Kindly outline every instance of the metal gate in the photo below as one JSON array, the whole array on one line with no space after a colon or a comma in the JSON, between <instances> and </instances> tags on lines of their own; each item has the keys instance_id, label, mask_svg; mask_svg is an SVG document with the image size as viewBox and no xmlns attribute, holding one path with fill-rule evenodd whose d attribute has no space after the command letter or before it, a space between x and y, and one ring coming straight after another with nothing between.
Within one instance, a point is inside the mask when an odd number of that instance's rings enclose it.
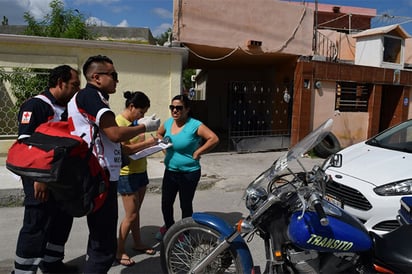
<instances>
[{"instance_id":1,"label":"metal gate","mask_svg":"<svg viewBox=\"0 0 412 274\"><path fill-rule=\"evenodd\" d=\"M43 69L19 67L14 68L8 67L0 67L0 95L2 99L0 102L0 139L15 139L18 132L18 127L17 114L20 106L26 99L43 91L47 85L48 75L49 74L47 69Z\"/></svg>"},{"instance_id":2,"label":"metal gate","mask_svg":"<svg viewBox=\"0 0 412 274\"><path fill-rule=\"evenodd\" d=\"M229 138L237 151L261 151L288 148L290 141L290 131L291 103L292 93L287 86L279 87L271 87L265 86L263 82L249 81L236 81L230 83L229 90Z\"/></svg>"}]
</instances>

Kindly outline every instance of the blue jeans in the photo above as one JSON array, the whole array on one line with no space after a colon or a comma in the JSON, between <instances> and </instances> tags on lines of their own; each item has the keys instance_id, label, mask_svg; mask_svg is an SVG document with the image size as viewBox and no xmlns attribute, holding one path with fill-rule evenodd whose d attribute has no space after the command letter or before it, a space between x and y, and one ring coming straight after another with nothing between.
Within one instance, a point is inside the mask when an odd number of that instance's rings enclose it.
<instances>
[{"instance_id":1,"label":"blue jeans","mask_svg":"<svg viewBox=\"0 0 412 274\"><path fill-rule=\"evenodd\" d=\"M201 173L201 169L191 172L177 172L171 171L166 169L164 173L162 185L162 192L161 205L163 216L164 222L167 229L174 224L174 218L173 205L178 192L179 194L180 206L182 213L182 219L186 217L192 216L193 212L193 207L192 203L198 183L200 179Z\"/></svg>"}]
</instances>

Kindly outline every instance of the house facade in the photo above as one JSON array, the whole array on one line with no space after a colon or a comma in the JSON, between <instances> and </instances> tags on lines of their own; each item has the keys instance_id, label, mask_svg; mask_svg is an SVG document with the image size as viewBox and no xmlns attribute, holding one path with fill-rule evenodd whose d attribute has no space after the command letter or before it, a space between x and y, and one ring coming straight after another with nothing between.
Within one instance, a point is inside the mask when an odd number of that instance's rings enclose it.
<instances>
[{"instance_id":1,"label":"house facade","mask_svg":"<svg viewBox=\"0 0 412 274\"><path fill-rule=\"evenodd\" d=\"M156 113L163 121L170 116L168 106L172 97L181 92L181 72L187 61L187 50L180 48L173 48L116 42L53 38L0 34L0 69L7 71L11 71L16 68L36 68L49 69L62 64L67 64L81 71L82 66L89 56L100 54L109 56L114 61L115 67L119 74L119 80L116 93L110 96L110 105L115 113L120 113L124 107L124 101L123 92L129 90L133 91L137 90L144 91L151 100L151 106L148 113ZM15 121L17 114L10 111L10 106L16 101L6 82L0 86L0 92L3 99L0 109L0 122L4 124L8 120ZM17 130L16 126L0 134L0 153L6 153L11 144L16 138ZM85 85L86 81L82 75L81 80L81 86Z\"/></svg>"},{"instance_id":2,"label":"house facade","mask_svg":"<svg viewBox=\"0 0 412 274\"><path fill-rule=\"evenodd\" d=\"M110 99L111 106L117 114L122 110L124 100L121 92L128 90L141 90L146 92L151 99L150 113L157 113L163 121L170 115L167 106L173 96L181 92L182 70L186 68L197 69L193 78L193 88L189 94L193 100L193 115L205 123L219 135L221 141L217 150L247 152L287 148L296 143L326 119L331 117L335 120L333 131L343 147L360 141L396 123L412 117L409 101L412 83L412 41L400 26L392 26L382 29L370 29L370 20L377 14L374 9L326 5L286 1L261 0L249 1L239 0L211 1L189 0L174 0L173 40L170 47L163 47L115 41L114 35L108 35L110 41L89 41L0 34L0 69L12 69L17 67L38 68L50 68L64 63L80 69L87 57L96 54L105 54L113 59L120 76L117 92ZM2 133L0 140L0 153L6 152L15 135ZM385 55L379 55L381 51L373 51L377 45L384 46L386 42L391 44L392 51ZM11 105L14 99L7 87L3 85L0 91ZM144 36L146 32L132 34L137 37ZM0 116L5 103L0 103ZM121 32L122 40L126 34Z\"/></svg>"},{"instance_id":3,"label":"house facade","mask_svg":"<svg viewBox=\"0 0 412 274\"><path fill-rule=\"evenodd\" d=\"M411 117L409 105L411 78L407 63L410 59L407 48L409 36L398 26L381 35L403 41L402 58L398 58L398 64L387 62L386 66L375 66L365 63L356 63L357 49L365 46L364 41L366 36L355 36L370 28L370 19L377 15L374 9L326 5L312 5L286 1L257 0L252 2L232 0L220 1L174 0L174 13L173 44L187 48L189 52L188 67L197 69L194 86L198 117L219 133L228 150L247 151L256 151L287 148L296 143L326 119L335 118L333 131L343 147L360 141L396 123ZM363 56L363 60L372 58Z\"/></svg>"},{"instance_id":4,"label":"house facade","mask_svg":"<svg viewBox=\"0 0 412 274\"><path fill-rule=\"evenodd\" d=\"M292 143L296 143L315 127L319 125L327 118L334 118L334 126L333 131L343 147L351 145L374 135L387 128L412 117L409 101L412 89L412 71L407 68L405 41L410 37L398 24L386 27L366 30L353 35L339 33L329 34L331 41L346 41L346 45L341 42L337 50L337 58L332 62L316 61L312 59L302 58L297 62L295 73L295 102L293 111L294 123L292 138ZM384 48L384 42L387 38L391 39ZM395 45L389 46L389 42L396 42Z\"/></svg>"}]
</instances>

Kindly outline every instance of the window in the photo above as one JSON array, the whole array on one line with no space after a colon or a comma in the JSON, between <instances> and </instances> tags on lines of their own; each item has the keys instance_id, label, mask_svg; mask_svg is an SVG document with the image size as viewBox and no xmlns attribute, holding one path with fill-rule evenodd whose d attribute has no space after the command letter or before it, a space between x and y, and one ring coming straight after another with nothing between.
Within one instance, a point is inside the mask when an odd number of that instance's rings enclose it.
<instances>
[{"instance_id":1,"label":"window","mask_svg":"<svg viewBox=\"0 0 412 274\"><path fill-rule=\"evenodd\" d=\"M399 38L384 36L384 40L383 45L384 43L383 61L386 62L400 64L401 62L401 48L402 42L400 38Z\"/></svg>"},{"instance_id":2,"label":"window","mask_svg":"<svg viewBox=\"0 0 412 274\"><path fill-rule=\"evenodd\" d=\"M347 82L338 82L336 86L336 93L335 110L338 110L342 112L368 112L368 103L371 89L373 85L367 84L362 84Z\"/></svg>"}]
</instances>

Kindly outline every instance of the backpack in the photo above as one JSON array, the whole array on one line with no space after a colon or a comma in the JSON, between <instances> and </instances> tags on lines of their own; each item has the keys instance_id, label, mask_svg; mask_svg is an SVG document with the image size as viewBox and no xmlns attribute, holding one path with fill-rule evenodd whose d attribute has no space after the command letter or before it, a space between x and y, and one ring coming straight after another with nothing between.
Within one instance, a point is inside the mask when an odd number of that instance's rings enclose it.
<instances>
[{"instance_id":1,"label":"backpack","mask_svg":"<svg viewBox=\"0 0 412 274\"><path fill-rule=\"evenodd\" d=\"M90 145L80 137L71 134L71 126L69 122L63 121L57 122L47 122L39 125L31 136L22 140L15 141L9 149L6 161L6 166L9 170L18 175L28 177L36 181L47 183L48 187L57 203L68 213L75 217L80 217L96 211L102 206L106 198L109 184L108 176L93 153L93 149L94 141L98 133L98 128L94 125L94 134Z\"/></svg>"}]
</instances>

